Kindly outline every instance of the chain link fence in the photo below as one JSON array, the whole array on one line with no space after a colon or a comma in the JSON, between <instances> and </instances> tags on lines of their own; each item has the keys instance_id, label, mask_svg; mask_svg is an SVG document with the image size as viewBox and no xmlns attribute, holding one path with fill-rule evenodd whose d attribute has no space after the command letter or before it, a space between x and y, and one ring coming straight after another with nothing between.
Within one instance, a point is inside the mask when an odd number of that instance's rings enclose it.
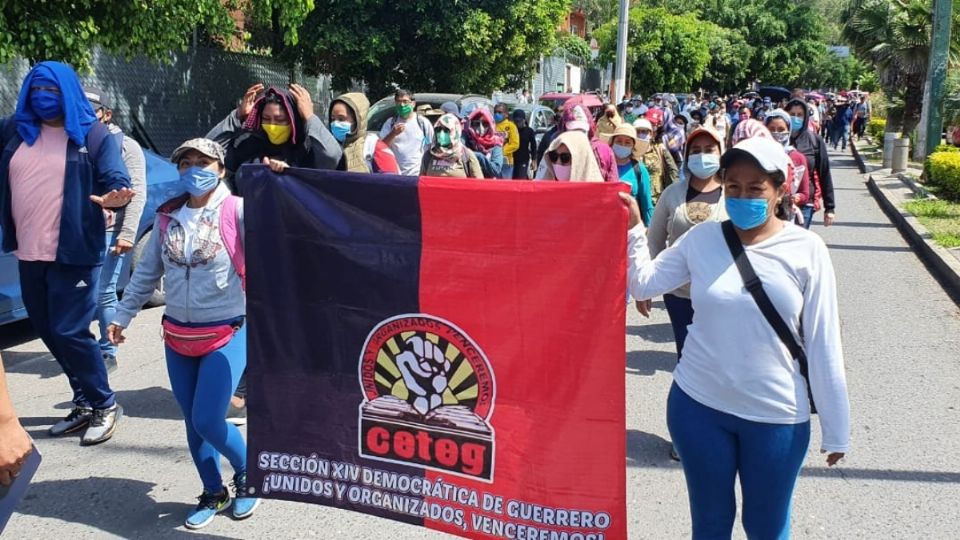
<instances>
[{"instance_id":1,"label":"chain link fence","mask_svg":"<svg viewBox=\"0 0 960 540\"><path fill-rule=\"evenodd\" d=\"M109 95L113 102L115 123L144 146L162 155L168 155L184 140L203 135L235 108L239 99L248 87L258 82L271 86L285 87L289 82L297 82L307 88L313 97L315 109L323 118L332 98L330 77L306 77L299 67L292 68L266 57L201 48L193 48L185 52L172 54L169 63L160 63L141 58L127 59L98 51L94 53L92 73L80 76L83 83L98 86ZM24 59L0 66L0 114L6 115L14 113L21 84L30 66Z\"/></svg>"}]
</instances>

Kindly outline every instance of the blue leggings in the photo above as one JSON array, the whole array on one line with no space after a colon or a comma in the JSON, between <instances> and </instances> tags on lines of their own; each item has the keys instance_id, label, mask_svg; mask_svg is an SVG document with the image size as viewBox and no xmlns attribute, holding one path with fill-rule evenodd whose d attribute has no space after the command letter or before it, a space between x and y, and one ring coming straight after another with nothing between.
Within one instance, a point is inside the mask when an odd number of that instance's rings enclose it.
<instances>
[{"instance_id":1,"label":"blue leggings","mask_svg":"<svg viewBox=\"0 0 960 540\"><path fill-rule=\"evenodd\" d=\"M246 444L239 430L233 425L226 422L225 417L229 401L246 366L246 325L244 325L225 346L203 357L186 357L165 346L168 371L172 390L185 418L187 439L191 454L205 490L211 493L218 493L223 487L220 469L220 455L225 456L236 473L246 472Z\"/></svg>"},{"instance_id":2,"label":"blue leggings","mask_svg":"<svg viewBox=\"0 0 960 540\"><path fill-rule=\"evenodd\" d=\"M667 408L667 423L675 447L681 459L688 490L694 540L730 539L736 514L735 480L739 473L743 498L742 521L747 537L753 540L780 540L790 538L790 514L792 494L809 445L810 423L792 424L772 424L749 421L705 406L694 400L674 384L669 394Z\"/></svg>"}]
</instances>

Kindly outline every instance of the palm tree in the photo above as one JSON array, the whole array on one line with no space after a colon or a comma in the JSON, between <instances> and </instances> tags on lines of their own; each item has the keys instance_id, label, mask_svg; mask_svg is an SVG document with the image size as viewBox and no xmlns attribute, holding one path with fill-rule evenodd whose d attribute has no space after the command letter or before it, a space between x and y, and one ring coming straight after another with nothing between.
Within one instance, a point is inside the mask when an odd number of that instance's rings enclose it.
<instances>
[{"instance_id":1,"label":"palm tree","mask_svg":"<svg viewBox=\"0 0 960 540\"><path fill-rule=\"evenodd\" d=\"M902 114L888 118L887 131L901 131L906 134L911 133L920 121L930 50L932 18L932 3L928 0L850 0L842 13L843 35L857 55L876 66L885 92L892 97L900 97L903 102ZM956 61L960 47L955 39L952 45L952 60ZM954 37L960 28L960 17L954 16Z\"/></svg>"}]
</instances>

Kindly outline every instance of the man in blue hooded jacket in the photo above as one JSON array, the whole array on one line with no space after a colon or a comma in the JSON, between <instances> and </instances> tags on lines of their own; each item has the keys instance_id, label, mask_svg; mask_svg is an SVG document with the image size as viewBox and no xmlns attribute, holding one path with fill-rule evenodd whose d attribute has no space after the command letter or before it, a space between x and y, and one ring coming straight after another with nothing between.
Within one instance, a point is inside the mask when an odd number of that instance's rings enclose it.
<instances>
[{"instance_id":1,"label":"man in blue hooded jacket","mask_svg":"<svg viewBox=\"0 0 960 540\"><path fill-rule=\"evenodd\" d=\"M104 208L121 208L131 201L130 178L122 160L120 144L104 124L99 123L72 68L62 63L46 61L34 66L23 81L15 114L0 121L0 222L3 232L2 249L18 256L22 298L35 330L61 366L73 390L74 410L49 430L54 437L83 430L81 445L97 444L111 438L123 413L110 386L98 343L90 329L97 305L96 296L105 247Z\"/></svg>"}]
</instances>

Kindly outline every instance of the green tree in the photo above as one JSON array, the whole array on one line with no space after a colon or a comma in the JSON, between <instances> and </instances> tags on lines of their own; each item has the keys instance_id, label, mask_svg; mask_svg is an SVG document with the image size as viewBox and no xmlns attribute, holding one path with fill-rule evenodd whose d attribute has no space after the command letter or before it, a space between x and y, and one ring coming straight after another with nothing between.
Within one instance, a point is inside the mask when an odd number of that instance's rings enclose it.
<instances>
[{"instance_id":1,"label":"green tree","mask_svg":"<svg viewBox=\"0 0 960 540\"><path fill-rule=\"evenodd\" d=\"M333 74L335 88L344 89L354 82L364 81L375 96L389 91L395 84L419 91L478 92L487 93L497 89L520 87L532 74L541 55L550 53L556 45L556 30L570 7L570 0L504 0L495 2L484 0L410 0L403 2L376 0L318 0L316 8L304 24L296 54L309 72Z\"/></svg>"},{"instance_id":2,"label":"green tree","mask_svg":"<svg viewBox=\"0 0 960 540\"><path fill-rule=\"evenodd\" d=\"M887 130L911 133L919 122L923 105L924 91L929 56L932 19L931 3L926 0L850 0L842 15L844 27L842 33L859 56L877 67L882 87L893 102L902 101L902 113L888 119ZM954 2L953 36L960 30L960 10ZM954 39L951 59L955 63L960 55L960 40Z\"/></svg>"},{"instance_id":3,"label":"green tree","mask_svg":"<svg viewBox=\"0 0 960 540\"><path fill-rule=\"evenodd\" d=\"M709 26L705 29L708 36L711 57L700 83L700 87L723 94L733 93L742 90L748 81L749 62L754 50L738 32L717 26L711 23L703 23Z\"/></svg>"},{"instance_id":4,"label":"green tree","mask_svg":"<svg viewBox=\"0 0 960 540\"><path fill-rule=\"evenodd\" d=\"M803 85L805 68L825 50L822 40L824 33L823 18L812 1L776 0L658 0L650 3L661 5L675 13L695 13L701 20L710 22L737 33L753 50L747 61L747 81L760 80L763 84L790 86Z\"/></svg>"},{"instance_id":5,"label":"green tree","mask_svg":"<svg viewBox=\"0 0 960 540\"><path fill-rule=\"evenodd\" d=\"M591 50L589 45L585 40L574 34L566 33L560 33L558 37L557 49L581 58L588 63L591 59Z\"/></svg>"},{"instance_id":6,"label":"green tree","mask_svg":"<svg viewBox=\"0 0 960 540\"><path fill-rule=\"evenodd\" d=\"M669 91L684 92L694 88L702 79L710 59L710 41L701 21L692 15L673 15L663 8L638 8L630 9L628 40L628 65L632 66L630 72L632 90L647 94L659 91ZM617 37L617 22L613 20L595 30L594 34L601 48L601 60L605 62L614 61Z\"/></svg>"},{"instance_id":7,"label":"green tree","mask_svg":"<svg viewBox=\"0 0 960 540\"><path fill-rule=\"evenodd\" d=\"M220 43L227 43L235 37L236 26L230 15L231 8L243 8L258 16L277 16L280 31L289 44L298 40L297 30L308 12L313 8L313 0L121 0L11 0L0 3L0 64L21 56L33 61L52 59L64 61L84 70L88 68L93 48L98 45L109 51L129 56L144 55L156 59L166 58L171 50L184 49L190 42L194 32L199 29Z\"/></svg>"}]
</instances>

